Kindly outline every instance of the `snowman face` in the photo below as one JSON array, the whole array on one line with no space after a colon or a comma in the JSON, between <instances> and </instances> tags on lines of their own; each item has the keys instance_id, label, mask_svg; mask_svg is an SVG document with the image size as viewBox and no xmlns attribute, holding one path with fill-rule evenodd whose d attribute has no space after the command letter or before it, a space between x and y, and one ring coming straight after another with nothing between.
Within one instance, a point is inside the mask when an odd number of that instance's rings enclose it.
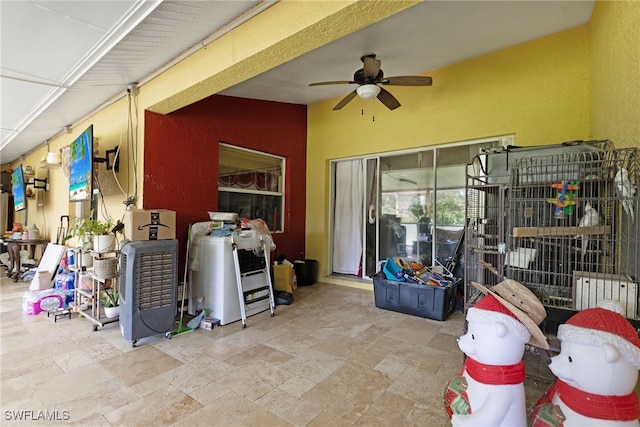
<instances>
[{"instance_id":1,"label":"snowman face","mask_svg":"<svg viewBox=\"0 0 640 427\"><path fill-rule=\"evenodd\" d=\"M549 367L556 376L566 383L580 390L599 395L625 395L634 390L638 377L638 370L630 363L612 346L608 344L597 346L580 344L564 340L561 344L561 353L552 358Z\"/></svg>"},{"instance_id":2,"label":"snowman face","mask_svg":"<svg viewBox=\"0 0 640 427\"><path fill-rule=\"evenodd\" d=\"M522 359L524 352L524 342L519 339L515 334L510 332L505 324L498 321L485 322L473 321L468 322L468 329L467 333L459 338L458 343L460 349L468 356L479 362L489 365L500 366L507 366L519 363Z\"/></svg>"}]
</instances>

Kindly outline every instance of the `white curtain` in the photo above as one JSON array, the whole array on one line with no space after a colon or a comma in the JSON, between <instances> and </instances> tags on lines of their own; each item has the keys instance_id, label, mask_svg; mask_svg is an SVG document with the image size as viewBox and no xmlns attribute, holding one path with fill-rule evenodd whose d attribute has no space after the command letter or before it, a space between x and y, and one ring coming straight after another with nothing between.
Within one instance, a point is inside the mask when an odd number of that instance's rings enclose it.
<instances>
[{"instance_id":1,"label":"white curtain","mask_svg":"<svg viewBox=\"0 0 640 427\"><path fill-rule=\"evenodd\" d=\"M359 274L363 249L362 245L363 237L363 220L364 214L363 210L364 190L363 182L364 178L364 160L351 160L336 163L335 178L335 207L332 266L335 273L355 275Z\"/></svg>"}]
</instances>

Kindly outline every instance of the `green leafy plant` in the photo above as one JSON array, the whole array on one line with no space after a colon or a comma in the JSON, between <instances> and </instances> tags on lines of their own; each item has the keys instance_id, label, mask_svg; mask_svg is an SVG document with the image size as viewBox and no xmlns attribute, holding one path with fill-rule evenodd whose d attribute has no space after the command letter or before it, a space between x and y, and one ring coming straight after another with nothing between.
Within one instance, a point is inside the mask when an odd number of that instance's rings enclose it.
<instances>
[{"instance_id":1,"label":"green leafy plant","mask_svg":"<svg viewBox=\"0 0 640 427\"><path fill-rule=\"evenodd\" d=\"M409 208L409 213L413 216L416 221L417 222L418 222L423 218L425 213L425 209L423 205L418 202L414 202Z\"/></svg>"},{"instance_id":2,"label":"green leafy plant","mask_svg":"<svg viewBox=\"0 0 640 427\"><path fill-rule=\"evenodd\" d=\"M93 219L93 212L92 210L86 218L74 218L70 223L68 232L64 239L65 244L69 240L73 238L79 239L81 253L88 253L92 247L94 235L107 235L111 233L115 225L112 219L108 218L105 220Z\"/></svg>"},{"instance_id":3,"label":"green leafy plant","mask_svg":"<svg viewBox=\"0 0 640 427\"><path fill-rule=\"evenodd\" d=\"M108 288L103 290L103 294L101 300L103 307L115 307L119 305L119 293L118 289L114 288Z\"/></svg>"}]
</instances>

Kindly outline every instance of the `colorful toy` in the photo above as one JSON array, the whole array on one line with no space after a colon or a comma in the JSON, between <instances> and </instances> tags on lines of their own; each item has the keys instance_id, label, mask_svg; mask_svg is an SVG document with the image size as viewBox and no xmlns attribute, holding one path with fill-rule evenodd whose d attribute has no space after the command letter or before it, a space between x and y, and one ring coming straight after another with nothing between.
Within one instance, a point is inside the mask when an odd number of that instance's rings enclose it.
<instances>
[{"instance_id":1,"label":"colorful toy","mask_svg":"<svg viewBox=\"0 0 640 427\"><path fill-rule=\"evenodd\" d=\"M538 326L546 316L546 312L542 304L530 290L518 282L507 279L489 289L472 281L473 286L485 294L467 313L468 329L467 333L459 338L458 343L466 358L461 374L453 378L447 386L444 396L445 409L450 417L453 426L507 426L511 427L526 426L527 420L524 383L525 369L523 358L526 342L545 349L549 348L546 338Z\"/></svg>"},{"instance_id":2,"label":"colorful toy","mask_svg":"<svg viewBox=\"0 0 640 427\"><path fill-rule=\"evenodd\" d=\"M634 390L638 380L638 371L640 367L640 340L632 325L626 320L622 306L617 301L603 300L597 307L583 310L574 315L558 329L558 337L561 341L561 352L551 359L550 369L558 378L538 402L529 417L530 426L548 425L569 427L574 426L586 427L591 426L640 426L640 406ZM561 416L548 418L549 413Z\"/></svg>"},{"instance_id":3,"label":"colorful toy","mask_svg":"<svg viewBox=\"0 0 640 427\"><path fill-rule=\"evenodd\" d=\"M562 181L559 183L554 183L551 187L558 190L558 194L556 198L552 199L548 199L548 202L556 205L556 210L554 216L557 218L561 218L565 215L571 215L574 211L578 199L577 197L580 186L578 181Z\"/></svg>"}]
</instances>

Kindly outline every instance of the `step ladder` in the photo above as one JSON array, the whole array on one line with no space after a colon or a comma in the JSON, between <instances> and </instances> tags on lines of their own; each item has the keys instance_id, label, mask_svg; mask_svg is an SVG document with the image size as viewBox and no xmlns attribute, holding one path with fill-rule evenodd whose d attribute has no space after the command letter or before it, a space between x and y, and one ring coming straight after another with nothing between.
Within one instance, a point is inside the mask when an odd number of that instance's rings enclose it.
<instances>
[{"instance_id":1,"label":"step ladder","mask_svg":"<svg viewBox=\"0 0 640 427\"><path fill-rule=\"evenodd\" d=\"M274 317L275 305L275 300L272 287L270 273L269 250L267 250L265 240L259 237L259 246L247 249L240 249L236 240L244 233L256 233L256 239L261 235L254 231L244 231L235 231L232 235L232 244L233 258L240 305L242 324L243 330L246 326L246 322L247 314L252 315L263 311L262 306L256 307L255 304L268 298L271 317Z\"/></svg>"}]
</instances>

